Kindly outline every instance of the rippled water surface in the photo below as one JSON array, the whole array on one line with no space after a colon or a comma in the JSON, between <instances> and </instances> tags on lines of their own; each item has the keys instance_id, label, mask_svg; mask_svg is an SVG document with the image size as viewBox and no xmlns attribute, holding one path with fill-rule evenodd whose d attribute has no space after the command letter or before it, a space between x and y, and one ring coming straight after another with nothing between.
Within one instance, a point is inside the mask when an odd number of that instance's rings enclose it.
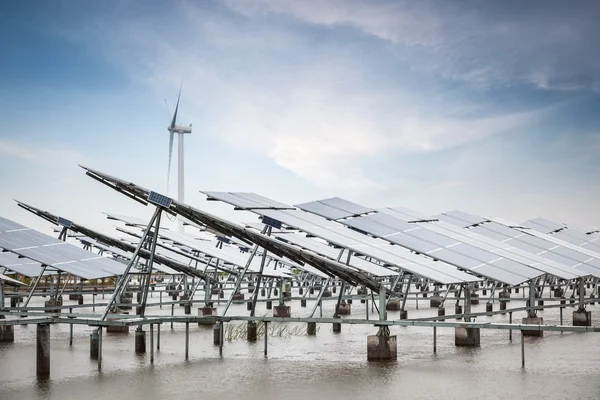
<instances>
[{"instance_id":1,"label":"rippled water surface","mask_svg":"<svg viewBox=\"0 0 600 400\"><path fill-rule=\"evenodd\" d=\"M525 338L526 368L521 368L520 334L514 331L512 343L508 337L508 331L481 330L481 348L471 349L454 347L454 329L438 329L437 354L433 354L433 328L391 328L398 338L398 360L394 362L366 362L366 336L377 331L370 325L343 325L341 334L333 334L330 324L320 325L316 338L300 333L268 338L268 358L263 357L264 342L248 343L242 339L226 341L222 358L212 342L212 327L190 325L190 360L184 361L185 326L165 324L161 329L161 350L155 353L155 363L151 366L149 354L135 356L133 327L130 334L104 334L102 371L98 371L97 362L89 359L89 326L75 326L73 347L69 347L69 326L54 324L51 328L51 379L39 382L35 375L35 326L15 326L15 343L0 345L0 399L155 399L171 397L213 399L319 399L323 398L370 399L441 399L600 399L600 333L560 333L546 332L544 338ZM408 317L432 316L428 301L419 301L420 310L412 300ZM559 324L559 309L540 312L546 323ZM308 316L312 305L301 309L299 301L291 301L293 316ZM365 305L355 300L351 317L364 317ZM508 321L508 314L491 317L478 317L478 321ZM247 315L246 305L233 305L229 313ZM333 315L333 302L325 302L322 315ZM170 306L150 310L151 314L170 314ZM267 315L264 303L257 305L257 315ZM570 323L572 309L564 309L565 323ZM592 306L593 318L599 318L600 306ZM398 313L389 312L389 319L398 319ZM483 304L474 308L474 312L486 310ZM509 306L522 306L520 302L513 300ZM183 314L183 307L176 306L177 314ZM515 321L524 315L516 313Z\"/></svg>"}]
</instances>

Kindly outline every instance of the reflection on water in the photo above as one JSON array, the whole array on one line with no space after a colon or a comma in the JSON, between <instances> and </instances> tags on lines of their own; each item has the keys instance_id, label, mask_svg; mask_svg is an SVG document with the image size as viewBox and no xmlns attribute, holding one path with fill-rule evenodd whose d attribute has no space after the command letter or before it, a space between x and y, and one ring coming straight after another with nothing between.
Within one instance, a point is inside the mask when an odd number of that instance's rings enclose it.
<instances>
[{"instance_id":1,"label":"reflection on water","mask_svg":"<svg viewBox=\"0 0 600 400\"><path fill-rule=\"evenodd\" d=\"M526 338L526 369L521 369L520 333L515 332L510 343L507 331L481 330L481 348L455 348L453 329L438 329L437 354L433 354L432 328L392 328L392 333L398 335L398 360L394 362L366 362L366 336L377 332L373 326L342 326L342 334L333 334L331 325L321 325L317 336L269 337L269 358L263 356L263 340L253 343L240 340L225 343L223 358L219 357L218 347L212 346L212 327L190 325L190 361L184 362L184 325L171 330L168 324L161 329L161 350L155 354L155 365L149 365L149 354L135 356L133 327L130 334L105 334L103 344L103 364L101 373L97 368L97 362L89 359L89 336L92 328L76 326L73 348L69 347L69 327L55 324L51 329L51 379L39 382L35 376L35 327L15 326L15 344L0 344L0 399L159 399L176 397L212 399L270 399L345 398L349 399L398 398L423 399L542 398L550 400L563 399L600 399L600 334L548 333L542 338ZM542 313L546 323L558 324L558 310L547 310ZM291 302L294 315L305 316L312 307L301 308L299 302ZM432 315L421 303L421 310L410 310L410 317ZM355 303L352 312L354 317L364 317L364 305ZM488 320L508 322L508 315L490 318L478 317L478 323ZM245 305L233 305L231 313L246 314ZM325 304L324 315L332 315L333 304ZM486 305L474 306L474 311L484 310ZM565 321L570 320L570 308L565 313ZM600 306L590 307L593 313L600 311ZM265 315L264 304L256 308ZM169 315L170 306L161 310ZM399 318L391 311L389 318Z\"/></svg>"}]
</instances>

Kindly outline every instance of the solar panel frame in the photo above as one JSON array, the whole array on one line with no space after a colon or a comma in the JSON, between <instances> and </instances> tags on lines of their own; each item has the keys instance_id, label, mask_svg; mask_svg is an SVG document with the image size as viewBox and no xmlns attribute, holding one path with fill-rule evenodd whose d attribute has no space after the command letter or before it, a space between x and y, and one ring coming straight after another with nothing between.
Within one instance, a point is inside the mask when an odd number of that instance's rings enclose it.
<instances>
[{"instance_id":1,"label":"solar panel frame","mask_svg":"<svg viewBox=\"0 0 600 400\"><path fill-rule=\"evenodd\" d=\"M294 205L298 208L304 211L313 213L326 218L334 220L346 218L353 214L347 212L316 201L313 202L303 203Z\"/></svg>"}]
</instances>

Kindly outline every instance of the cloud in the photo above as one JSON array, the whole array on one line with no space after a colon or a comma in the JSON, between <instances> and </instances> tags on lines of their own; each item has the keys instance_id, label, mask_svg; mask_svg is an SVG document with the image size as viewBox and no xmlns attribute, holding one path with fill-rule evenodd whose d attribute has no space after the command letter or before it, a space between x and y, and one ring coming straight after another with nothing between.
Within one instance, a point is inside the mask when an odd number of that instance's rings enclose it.
<instances>
[{"instance_id":1,"label":"cloud","mask_svg":"<svg viewBox=\"0 0 600 400\"><path fill-rule=\"evenodd\" d=\"M410 62L414 68L420 68L444 77L483 87L510 85L517 80L545 89L571 90L584 89L597 91L599 83L600 56L595 50L595 40L600 34L597 21L600 16L600 6L593 2L568 3L561 1L520 2L516 1L482 2L389 1L329 0L296 1L292 0L236 0L226 2L231 9L251 17L264 17L270 15L286 15L311 24L332 27L349 27L398 46L398 56Z\"/></svg>"},{"instance_id":2,"label":"cloud","mask_svg":"<svg viewBox=\"0 0 600 400\"><path fill-rule=\"evenodd\" d=\"M0 154L9 157L16 158L38 164L57 164L55 163L75 165L85 159L77 150L70 148L39 144L28 141L21 141L6 139L0 139Z\"/></svg>"}]
</instances>

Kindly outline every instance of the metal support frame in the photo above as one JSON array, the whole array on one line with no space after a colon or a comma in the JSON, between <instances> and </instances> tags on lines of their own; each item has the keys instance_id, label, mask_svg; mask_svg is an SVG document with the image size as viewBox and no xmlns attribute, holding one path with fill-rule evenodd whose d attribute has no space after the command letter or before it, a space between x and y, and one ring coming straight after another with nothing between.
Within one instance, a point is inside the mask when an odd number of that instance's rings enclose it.
<instances>
[{"instance_id":1,"label":"metal support frame","mask_svg":"<svg viewBox=\"0 0 600 400\"><path fill-rule=\"evenodd\" d=\"M449 284L444 295L441 300L439 308L443 308L448 295L449 295L450 291L450 287Z\"/></svg>"},{"instance_id":2,"label":"metal support frame","mask_svg":"<svg viewBox=\"0 0 600 400\"><path fill-rule=\"evenodd\" d=\"M464 320L467 322L471 322L470 313L471 315L471 294L472 284L465 284L464 287L465 294L464 303L464 311L463 309Z\"/></svg>"},{"instance_id":3,"label":"metal support frame","mask_svg":"<svg viewBox=\"0 0 600 400\"><path fill-rule=\"evenodd\" d=\"M494 282L494 283L490 292L490 300L488 300L488 303L493 303L494 300L493 300L497 286L498 286L498 281Z\"/></svg>"},{"instance_id":4,"label":"metal support frame","mask_svg":"<svg viewBox=\"0 0 600 400\"><path fill-rule=\"evenodd\" d=\"M579 279L579 303L578 310L585 310L586 305L585 304L584 294L585 288L585 284L584 279L583 277Z\"/></svg>"},{"instance_id":5,"label":"metal support frame","mask_svg":"<svg viewBox=\"0 0 600 400\"><path fill-rule=\"evenodd\" d=\"M158 217L162 210L160 207L156 207L156 209L141 238L122 276L122 278L117 285L106 307L100 320L103 321L105 320L112 306L129 279L129 273L131 269L136 262L136 260L139 256L139 253L145 241L149 234L151 228L155 221ZM155 236L159 235L157 232Z\"/></svg>"},{"instance_id":6,"label":"metal support frame","mask_svg":"<svg viewBox=\"0 0 600 400\"><path fill-rule=\"evenodd\" d=\"M223 311L222 316L225 316L233 300L233 297L240 287L243 279L258 249L258 244L255 244L252 251L242 272L239 276L234 287L232 294L229 298ZM265 225L261 233L265 234L268 226Z\"/></svg>"},{"instance_id":7,"label":"metal support frame","mask_svg":"<svg viewBox=\"0 0 600 400\"><path fill-rule=\"evenodd\" d=\"M255 309L259 291L261 282L262 282L263 272L266 260L267 254L267 250L263 248L263 255L262 253L261 263L257 280L256 286L253 293L252 299L252 303L250 316L254 317L255 313ZM270 236L272 230L272 226L267 226L266 236Z\"/></svg>"},{"instance_id":8,"label":"metal support frame","mask_svg":"<svg viewBox=\"0 0 600 400\"><path fill-rule=\"evenodd\" d=\"M31 298L41 279L47 267L47 265L43 265L43 266L28 296L23 306L25 308L27 307Z\"/></svg>"},{"instance_id":9,"label":"metal support frame","mask_svg":"<svg viewBox=\"0 0 600 400\"><path fill-rule=\"evenodd\" d=\"M156 219L154 232L152 240L150 257L148 261L145 273L144 280L144 284L142 296L142 301L140 313L140 317L143 318L145 317L145 312L147 301L149 286L151 278L152 270L154 259L160 225L162 210L161 208L157 208L158 212Z\"/></svg>"},{"instance_id":10,"label":"metal support frame","mask_svg":"<svg viewBox=\"0 0 600 400\"><path fill-rule=\"evenodd\" d=\"M408 279L407 278L407 282L406 291L403 291L404 296L403 297L403 301L400 309L403 310L405 310L406 303L408 298L408 294L409 294L412 277L412 274L408 273L406 275Z\"/></svg>"},{"instance_id":11,"label":"metal support frame","mask_svg":"<svg viewBox=\"0 0 600 400\"><path fill-rule=\"evenodd\" d=\"M309 316L309 319L313 317L316 310L318 308L322 298L324 292L328 286L330 282L330 278L327 278L325 282L322 286L318 296L311 312ZM341 296L341 291L340 294Z\"/></svg>"}]
</instances>

